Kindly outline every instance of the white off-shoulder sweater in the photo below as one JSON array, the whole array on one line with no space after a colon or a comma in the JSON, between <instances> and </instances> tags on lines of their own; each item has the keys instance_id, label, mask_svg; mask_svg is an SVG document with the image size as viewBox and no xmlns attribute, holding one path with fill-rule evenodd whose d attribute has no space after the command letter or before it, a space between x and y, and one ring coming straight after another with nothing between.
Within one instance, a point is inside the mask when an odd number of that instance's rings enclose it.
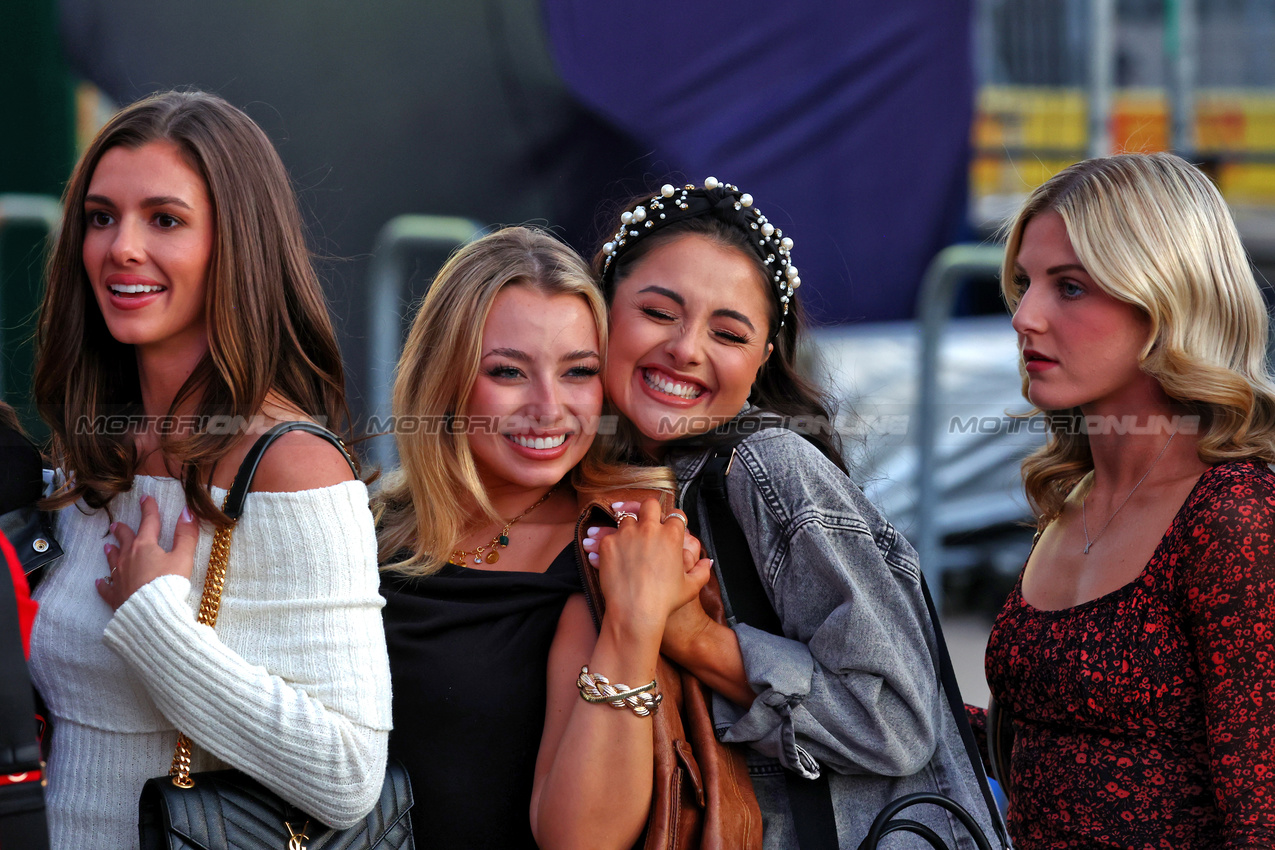
<instances>
[{"instance_id":1,"label":"white off-shoulder sweater","mask_svg":"<svg viewBox=\"0 0 1275 850\"><path fill-rule=\"evenodd\" d=\"M94 581L109 574L103 547L109 541L107 512L73 504L58 515L58 537L66 552L36 591L40 607L31 638L32 675L53 716L54 730L48 772L47 805L53 848L137 848L137 801L145 779L168 773L178 728L194 742L194 770L238 767L321 821L338 826L351 825L373 806L382 785L391 717L390 679L381 617L374 532L365 485L355 481L303 492L250 494L233 538L216 631L195 622L212 540L210 526L201 531L192 580L166 575L140 588L114 614L97 594ZM112 500L114 519L137 529L142 496L155 496L162 516L161 544L168 548L185 498L179 480L138 476L131 491ZM214 501L220 503L225 491L213 488Z\"/></svg>"}]
</instances>

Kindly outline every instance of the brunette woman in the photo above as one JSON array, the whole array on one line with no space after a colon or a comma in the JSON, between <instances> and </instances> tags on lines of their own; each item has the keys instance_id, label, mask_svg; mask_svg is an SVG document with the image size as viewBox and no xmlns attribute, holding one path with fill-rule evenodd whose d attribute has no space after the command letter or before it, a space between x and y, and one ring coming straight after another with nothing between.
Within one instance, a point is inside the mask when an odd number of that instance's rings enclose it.
<instances>
[{"instance_id":1,"label":"brunette woman","mask_svg":"<svg viewBox=\"0 0 1275 850\"><path fill-rule=\"evenodd\" d=\"M666 470L619 465L607 459L606 435L598 436L602 402L601 372L607 337L604 305L586 265L571 249L542 231L517 227L500 231L461 248L439 272L417 314L399 362L394 390L395 431L401 465L374 499L382 559L388 564L382 586L387 602L384 614L394 685L394 727L389 750L411 773L417 801L412 811L416 840L427 847L535 848L528 815L536 756L545 722L546 665L564 607L584 608L575 534L580 499L624 487L671 490ZM658 627L623 645L602 637L593 656L599 669L618 669L622 656L635 677L654 669L664 617L696 593L707 578L707 563L683 554L684 524L671 520L660 535L670 543L668 556L646 562L674 590L645 598L641 615ZM615 767L645 773L649 793L651 720L631 715L628 720L647 743L631 765L622 746L612 751ZM622 632L635 613L622 605L607 611L606 628Z\"/></svg>"},{"instance_id":2,"label":"brunette woman","mask_svg":"<svg viewBox=\"0 0 1275 850\"><path fill-rule=\"evenodd\" d=\"M34 678L54 717L47 803L54 847L137 847L137 804L144 780L167 772L179 729L193 741L195 771L228 765L241 769L316 818L334 826L350 826L371 808L381 790L390 717L388 665L379 616L374 531L365 488L336 448L309 433L289 433L264 456L233 540L216 631L195 624L214 528L226 521L219 507L243 457L264 428L298 418L341 428L345 415L342 367L321 290L307 253L295 199L283 166L268 139L246 115L219 98L198 92L168 92L134 103L109 120L83 154L64 195L65 220L51 259L39 324L35 395L65 481L53 498L65 557L49 571L37 594L42 608L31 640Z\"/></svg>"},{"instance_id":3,"label":"brunette woman","mask_svg":"<svg viewBox=\"0 0 1275 850\"><path fill-rule=\"evenodd\" d=\"M992 697L1013 719L1009 822L1018 847L1220 848L1275 847L1275 663L1275 474L1275 393L1265 364L1268 315L1229 212L1214 185L1196 169L1173 154L1129 154L1074 164L1034 191L1010 226L1002 282L1019 340L1024 395L1052 425L1047 444L1023 463L1024 482L1040 528L1033 551L994 626L986 652Z\"/></svg>"},{"instance_id":4,"label":"brunette woman","mask_svg":"<svg viewBox=\"0 0 1275 850\"><path fill-rule=\"evenodd\" d=\"M686 490L699 478L716 444L739 442L726 479L730 507L779 625L775 634L742 622L731 628L714 623L695 599L663 622L662 651L714 690L714 716L724 741L751 745L750 764L768 848L797 847L798 835L785 772L804 782L826 777L823 794L834 814L838 846L856 848L882 805L911 791L942 791L957 799L993 837L992 823L954 719L937 685L934 641L913 549L848 479L825 402L795 368L802 321L795 294L802 282L792 259L793 242L756 209L751 196L709 177L702 187L666 185L625 208L619 229L595 260L612 318L605 377L608 399L623 417L635 456L673 467L688 514L706 516L705 502L687 503ZM608 758L617 741L597 733L598 715L610 709L582 703L571 680L579 671L580 654L550 669L550 723L557 700L571 707L557 729L547 728L536 834L560 846L627 847L641 827L650 798L650 777L614 769ZM657 556L651 532L658 513L653 504L627 506L638 517L623 520L616 535L597 528L590 546L603 576L612 575L611 606L626 592L634 600L660 582L642 566ZM915 815L949 842L968 840L955 822L936 809ZM568 607L562 625L586 645L592 628L586 612ZM801 428L765 427L764 413ZM726 601L735 587L717 564ZM626 682L641 680L637 672L621 669ZM690 531L709 538L703 523Z\"/></svg>"}]
</instances>

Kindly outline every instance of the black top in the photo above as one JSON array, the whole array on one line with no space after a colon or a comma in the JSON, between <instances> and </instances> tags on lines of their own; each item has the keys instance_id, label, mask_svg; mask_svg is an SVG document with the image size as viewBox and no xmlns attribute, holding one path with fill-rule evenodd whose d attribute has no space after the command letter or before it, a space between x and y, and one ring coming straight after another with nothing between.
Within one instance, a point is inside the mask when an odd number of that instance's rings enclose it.
<instances>
[{"instance_id":1,"label":"black top","mask_svg":"<svg viewBox=\"0 0 1275 850\"><path fill-rule=\"evenodd\" d=\"M380 589L387 601L383 612L393 685L393 724L388 753L407 766L416 803L411 811L415 838L419 847L535 848L528 818L535 763L544 722L547 656L566 598L582 589L574 542L561 552L543 574L476 569L448 565L432 576L417 579L386 573Z\"/></svg>"}]
</instances>

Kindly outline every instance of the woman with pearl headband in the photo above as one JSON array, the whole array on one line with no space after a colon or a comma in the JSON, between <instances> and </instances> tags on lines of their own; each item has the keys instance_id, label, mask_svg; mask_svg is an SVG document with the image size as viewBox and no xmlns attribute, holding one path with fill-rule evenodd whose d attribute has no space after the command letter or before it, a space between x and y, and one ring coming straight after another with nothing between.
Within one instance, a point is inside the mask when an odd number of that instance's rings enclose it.
<instances>
[{"instance_id":1,"label":"woman with pearl headband","mask_svg":"<svg viewBox=\"0 0 1275 850\"><path fill-rule=\"evenodd\" d=\"M415 785L414 832L418 847L536 848L527 813L546 706L546 665L557 656L563 605L582 604L582 566L575 537L581 503L622 488L670 493L672 478L663 468L615 463L597 421L604 410L601 368L606 346L606 309L585 261L553 235L528 227L508 227L461 247L439 271L414 320L396 370L393 399L400 469L391 472L373 501L384 573L381 587L394 696L390 754L405 765ZM640 607L606 585L619 602L606 611L606 635L586 645L572 644L576 672L586 665L600 675L622 668L637 682L653 681L660 633L632 636L634 619L644 622L677 609L708 579L706 561L687 574L682 547L686 526L672 521L658 530L676 543L666 560L644 562L649 571L664 570L677 581L658 584L662 598L644 594ZM626 723L649 732L659 694L653 685L632 695L638 714L595 705L603 737L627 739ZM613 745L608 756L615 769L651 774L650 747ZM407 423L438 423L442 427L408 427Z\"/></svg>"},{"instance_id":2,"label":"woman with pearl headband","mask_svg":"<svg viewBox=\"0 0 1275 850\"><path fill-rule=\"evenodd\" d=\"M759 211L750 195L710 177L701 187L667 185L626 205L618 229L594 259L612 321L603 378L610 403L621 418L621 440L635 460L672 467L692 532L705 542L735 622L729 627L712 621L696 598L662 622L661 651L709 686L720 740L748 746L751 778L763 813L765 848L804 847L809 837L789 795L830 802L838 846L857 848L881 806L909 792L940 791L960 802L990 837L995 822L937 679L937 649L913 549L848 478L828 404L795 367L803 322L796 295L802 281L793 260L794 242ZM651 777L613 769L606 756L612 741L588 734L591 708L574 695L577 667L550 662L549 712L531 813L541 846L629 847L639 835L651 802ZM643 558L653 557L647 526L658 505L625 504L618 530L590 528L586 548L601 574L643 591ZM910 814L954 846L969 840L958 822L937 808ZM741 543L718 538L707 488L722 485ZM587 644L595 633L586 608L568 603L558 630Z\"/></svg>"}]
</instances>

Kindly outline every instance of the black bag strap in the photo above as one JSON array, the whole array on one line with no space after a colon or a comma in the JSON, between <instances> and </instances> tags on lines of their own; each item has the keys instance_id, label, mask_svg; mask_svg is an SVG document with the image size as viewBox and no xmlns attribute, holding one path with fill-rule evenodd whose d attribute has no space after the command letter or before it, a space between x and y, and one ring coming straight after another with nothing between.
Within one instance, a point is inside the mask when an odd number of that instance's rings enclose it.
<instances>
[{"instance_id":1,"label":"black bag strap","mask_svg":"<svg viewBox=\"0 0 1275 850\"><path fill-rule=\"evenodd\" d=\"M699 513L699 493L703 492L714 559L718 569L724 608L730 623L740 622L782 637L781 623L768 597L748 547L746 536L730 508L726 488L726 478L735 456L735 444L718 446L701 472L689 485L683 502L693 533L705 528ZM790 770L784 770L785 785L800 850L837 850L839 845L829 782L826 771L814 780L807 779Z\"/></svg>"},{"instance_id":2,"label":"black bag strap","mask_svg":"<svg viewBox=\"0 0 1275 850\"><path fill-rule=\"evenodd\" d=\"M939 618L926 581L921 575L921 586L934 632L938 654L940 679L944 692L987 806L989 816L1003 847L1008 848L1012 846L998 806L992 794L975 738L967 716Z\"/></svg>"},{"instance_id":3,"label":"black bag strap","mask_svg":"<svg viewBox=\"0 0 1275 850\"><path fill-rule=\"evenodd\" d=\"M782 637L779 618L770 602L747 545L746 537L730 507L726 487L726 479L734 460L738 444L746 435L740 435L735 441L716 448L697 477L688 485L683 502L693 533L703 528L699 514L699 496L703 496L715 562L718 567L727 617ZM935 637L941 684L987 806L988 813L1003 847L1013 847L988 782L954 673L940 621L923 574L921 586ZM786 769L785 777L801 850L835 850L837 846L835 820L826 773L811 782Z\"/></svg>"},{"instance_id":4,"label":"black bag strap","mask_svg":"<svg viewBox=\"0 0 1275 850\"><path fill-rule=\"evenodd\" d=\"M326 440L340 450L356 477L357 470L344 444L335 434L320 426L310 422L296 421L282 423L273 427L257 440L242 461L222 508L223 512L234 522L242 515L246 498L257 468L267 449L280 437L289 432L300 431L312 434Z\"/></svg>"},{"instance_id":5,"label":"black bag strap","mask_svg":"<svg viewBox=\"0 0 1275 850\"><path fill-rule=\"evenodd\" d=\"M36 734L35 707L21 637L15 590L6 557L0 555L0 681L7 683L0 691L0 775L15 774L40 769L41 755Z\"/></svg>"},{"instance_id":6,"label":"black bag strap","mask_svg":"<svg viewBox=\"0 0 1275 850\"><path fill-rule=\"evenodd\" d=\"M242 514L250 486L265 451L281 436L292 431L303 431L320 437L340 449L351 470L355 471L354 464L340 440L325 429L312 423L298 421L282 423L271 428L256 441L245 455L222 505L222 511L230 518L230 523L218 527L215 533L200 602L197 620L200 625L215 627L228 563L228 554L235 524ZM178 733L170 774L172 783L177 787L190 788L191 742L185 733Z\"/></svg>"},{"instance_id":7,"label":"black bag strap","mask_svg":"<svg viewBox=\"0 0 1275 850\"><path fill-rule=\"evenodd\" d=\"M704 528L699 515L699 494L704 494L715 560L720 574L725 612L731 622L742 622L775 635L782 635L782 626L765 590L748 546L746 536L730 508L725 481L735 458L735 445L717 447L699 474L689 485L684 503L692 529Z\"/></svg>"}]
</instances>

